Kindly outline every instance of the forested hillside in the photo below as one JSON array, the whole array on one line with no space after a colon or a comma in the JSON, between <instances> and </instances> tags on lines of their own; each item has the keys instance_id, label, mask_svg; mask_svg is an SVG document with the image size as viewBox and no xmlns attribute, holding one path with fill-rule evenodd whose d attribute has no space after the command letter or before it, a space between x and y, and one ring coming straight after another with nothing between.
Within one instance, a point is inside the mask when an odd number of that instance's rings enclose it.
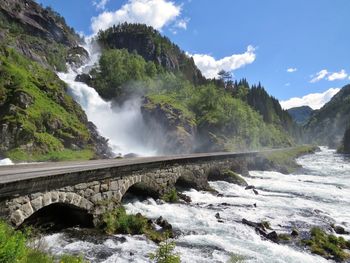
<instances>
[{"instance_id":1,"label":"forested hillside","mask_svg":"<svg viewBox=\"0 0 350 263\"><path fill-rule=\"evenodd\" d=\"M342 88L332 99L313 115L306 125L304 126L306 141L316 143L320 145L327 145L336 149L340 144L343 138L345 130L350 124L350 84Z\"/></svg>"}]
</instances>

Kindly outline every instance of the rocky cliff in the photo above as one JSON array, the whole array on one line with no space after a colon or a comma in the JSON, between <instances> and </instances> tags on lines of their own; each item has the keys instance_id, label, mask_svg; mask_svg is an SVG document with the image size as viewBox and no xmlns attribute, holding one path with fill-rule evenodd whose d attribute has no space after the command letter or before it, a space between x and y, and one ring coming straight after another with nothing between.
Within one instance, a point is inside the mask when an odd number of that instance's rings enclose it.
<instances>
[{"instance_id":1,"label":"rocky cliff","mask_svg":"<svg viewBox=\"0 0 350 263\"><path fill-rule=\"evenodd\" d=\"M141 109L143 117L149 129L159 135L155 136L158 138L156 145L160 154L169 154L191 153L194 151L195 143L196 125L193 117L174 105L174 103L168 103L158 97L153 96L144 98Z\"/></svg>"},{"instance_id":2,"label":"rocky cliff","mask_svg":"<svg viewBox=\"0 0 350 263\"><path fill-rule=\"evenodd\" d=\"M86 52L80 48L76 48L81 41L80 37L75 33L73 29L66 25L64 18L50 8L45 8L31 0L1 0L0 11L0 43L13 48L18 52L31 59L38 62L44 66L56 70L62 71L66 69L66 62L72 62L81 63L86 57Z\"/></svg>"}]
</instances>

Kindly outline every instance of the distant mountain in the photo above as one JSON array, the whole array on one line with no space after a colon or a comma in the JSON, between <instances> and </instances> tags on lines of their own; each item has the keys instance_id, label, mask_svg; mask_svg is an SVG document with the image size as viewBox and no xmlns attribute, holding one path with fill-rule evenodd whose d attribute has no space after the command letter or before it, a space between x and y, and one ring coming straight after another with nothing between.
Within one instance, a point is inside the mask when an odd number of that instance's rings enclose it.
<instances>
[{"instance_id":1,"label":"distant mountain","mask_svg":"<svg viewBox=\"0 0 350 263\"><path fill-rule=\"evenodd\" d=\"M327 145L333 148L337 148L340 144L343 138L346 128L349 127L350 121L350 84L342 88L332 99L319 110L313 114L309 121L304 125L305 137L306 141L316 143L320 145Z\"/></svg>"},{"instance_id":2,"label":"distant mountain","mask_svg":"<svg viewBox=\"0 0 350 263\"><path fill-rule=\"evenodd\" d=\"M288 108L288 112L295 122L301 125L302 125L306 124L314 112L314 111L311 107L307 106L299 106L301 107L296 107L289 109Z\"/></svg>"}]
</instances>

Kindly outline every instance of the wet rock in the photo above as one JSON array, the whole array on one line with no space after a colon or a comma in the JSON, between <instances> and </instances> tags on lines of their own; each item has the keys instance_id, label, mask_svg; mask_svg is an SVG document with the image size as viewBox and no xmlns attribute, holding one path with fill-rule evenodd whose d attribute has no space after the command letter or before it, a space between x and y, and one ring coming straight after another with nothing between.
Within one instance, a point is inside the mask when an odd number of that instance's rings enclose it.
<instances>
[{"instance_id":1,"label":"wet rock","mask_svg":"<svg viewBox=\"0 0 350 263\"><path fill-rule=\"evenodd\" d=\"M79 46L75 46L75 47L69 49L68 51L67 58L67 62L72 66L77 68L83 65L88 59L89 58L89 54L83 47Z\"/></svg>"},{"instance_id":2,"label":"wet rock","mask_svg":"<svg viewBox=\"0 0 350 263\"><path fill-rule=\"evenodd\" d=\"M221 218L219 213L216 213L215 216L218 220L219 219Z\"/></svg>"},{"instance_id":3,"label":"wet rock","mask_svg":"<svg viewBox=\"0 0 350 263\"><path fill-rule=\"evenodd\" d=\"M276 231L274 231L270 232L270 233L266 235L266 238L276 243L278 243L279 239L278 234L277 235Z\"/></svg>"},{"instance_id":4,"label":"wet rock","mask_svg":"<svg viewBox=\"0 0 350 263\"><path fill-rule=\"evenodd\" d=\"M188 196L182 193L178 192L177 194L179 198L187 203L191 203L192 201L192 199Z\"/></svg>"},{"instance_id":5,"label":"wet rock","mask_svg":"<svg viewBox=\"0 0 350 263\"><path fill-rule=\"evenodd\" d=\"M335 232L336 233L342 235L346 235L350 234L349 232L344 229L344 227L337 225L332 225L332 227Z\"/></svg>"},{"instance_id":6,"label":"wet rock","mask_svg":"<svg viewBox=\"0 0 350 263\"><path fill-rule=\"evenodd\" d=\"M220 193L216 195L218 196L216 197L223 197L224 195Z\"/></svg>"},{"instance_id":7,"label":"wet rock","mask_svg":"<svg viewBox=\"0 0 350 263\"><path fill-rule=\"evenodd\" d=\"M165 230L172 230L172 226L169 222L168 224L168 221L162 218L162 216L161 216L156 220L156 224L163 228Z\"/></svg>"},{"instance_id":8,"label":"wet rock","mask_svg":"<svg viewBox=\"0 0 350 263\"><path fill-rule=\"evenodd\" d=\"M88 74L80 74L76 76L75 81L80 82L82 82L88 85L91 83L92 77Z\"/></svg>"},{"instance_id":9,"label":"wet rock","mask_svg":"<svg viewBox=\"0 0 350 263\"><path fill-rule=\"evenodd\" d=\"M217 221L217 222L222 223L224 223L224 220L220 219L218 220Z\"/></svg>"},{"instance_id":10,"label":"wet rock","mask_svg":"<svg viewBox=\"0 0 350 263\"><path fill-rule=\"evenodd\" d=\"M255 195L259 195L258 191L255 189L253 189L253 191Z\"/></svg>"},{"instance_id":11,"label":"wet rock","mask_svg":"<svg viewBox=\"0 0 350 263\"><path fill-rule=\"evenodd\" d=\"M297 229L293 229L291 233L291 236L295 237L299 236L299 231Z\"/></svg>"},{"instance_id":12,"label":"wet rock","mask_svg":"<svg viewBox=\"0 0 350 263\"><path fill-rule=\"evenodd\" d=\"M255 203L252 205L255 207L257 207L257 204Z\"/></svg>"},{"instance_id":13,"label":"wet rock","mask_svg":"<svg viewBox=\"0 0 350 263\"><path fill-rule=\"evenodd\" d=\"M244 189L246 190L255 189L255 186L251 185L249 185Z\"/></svg>"},{"instance_id":14,"label":"wet rock","mask_svg":"<svg viewBox=\"0 0 350 263\"><path fill-rule=\"evenodd\" d=\"M213 181L225 181L234 184L242 186L248 186L248 184L244 179L243 177L236 173L231 170L226 170L222 171L218 169L214 169L212 170L211 170L208 176L208 180Z\"/></svg>"}]
</instances>

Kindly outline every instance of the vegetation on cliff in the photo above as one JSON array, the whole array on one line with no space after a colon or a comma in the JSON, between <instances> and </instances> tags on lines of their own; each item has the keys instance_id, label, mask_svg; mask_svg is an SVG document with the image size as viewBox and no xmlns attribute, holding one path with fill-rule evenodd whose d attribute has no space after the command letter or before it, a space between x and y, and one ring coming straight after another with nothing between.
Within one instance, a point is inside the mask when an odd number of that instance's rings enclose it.
<instances>
[{"instance_id":1,"label":"vegetation on cliff","mask_svg":"<svg viewBox=\"0 0 350 263\"><path fill-rule=\"evenodd\" d=\"M12 49L1 46L0 51L0 123L1 127L0 134L0 155L8 157L16 161L47 160L92 159L96 153L96 144L91 134L85 113L80 107L66 92L66 86L52 71L45 69L38 64L27 59Z\"/></svg>"}]
</instances>

